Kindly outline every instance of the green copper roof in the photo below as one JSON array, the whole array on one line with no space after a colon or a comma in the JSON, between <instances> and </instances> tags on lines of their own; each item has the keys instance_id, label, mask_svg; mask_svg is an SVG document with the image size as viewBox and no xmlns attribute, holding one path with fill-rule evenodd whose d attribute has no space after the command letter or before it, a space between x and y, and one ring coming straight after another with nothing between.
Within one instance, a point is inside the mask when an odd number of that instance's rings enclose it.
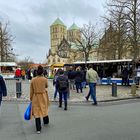
<instances>
[{"instance_id":1,"label":"green copper roof","mask_svg":"<svg viewBox=\"0 0 140 140\"><path fill-rule=\"evenodd\" d=\"M69 29L70 30L79 30L79 28L74 22Z\"/></svg>"},{"instance_id":2,"label":"green copper roof","mask_svg":"<svg viewBox=\"0 0 140 140\"><path fill-rule=\"evenodd\" d=\"M65 26L63 22L58 18L57 18L52 25L60 25Z\"/></svg>"}]
</instances>

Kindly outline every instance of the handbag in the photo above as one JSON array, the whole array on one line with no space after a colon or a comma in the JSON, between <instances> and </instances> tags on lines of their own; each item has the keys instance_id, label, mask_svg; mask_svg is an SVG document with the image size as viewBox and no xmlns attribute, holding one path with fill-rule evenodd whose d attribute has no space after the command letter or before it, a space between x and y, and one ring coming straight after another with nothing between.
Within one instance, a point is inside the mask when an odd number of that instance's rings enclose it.
<instances>
[{"instance_id":1,"label":"handbag","mask_svg":"<svg viewBox=\"0 0 140 140\"><path fill-rule=\"evenodd\" d=\"M26 120L30 120L31 119L31 115L32 103L30 101L29 105L28 105L26 110L24 114L24 119Z\"/></svg>"}]
</instances>

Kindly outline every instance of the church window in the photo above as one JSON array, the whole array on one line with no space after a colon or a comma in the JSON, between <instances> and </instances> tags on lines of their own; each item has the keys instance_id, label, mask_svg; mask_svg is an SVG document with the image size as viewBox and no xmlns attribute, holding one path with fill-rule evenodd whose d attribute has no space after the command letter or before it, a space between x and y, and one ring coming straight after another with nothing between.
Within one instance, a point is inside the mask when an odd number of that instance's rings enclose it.
<instances>
[{"instance_id":1,"label":"church window","mask_svg":"<svg viewBox=\"0 0 140 140\"><path fill-rule=\"evenodd\" d=\"M53 57L53 63L55 63L55 59Z\"/></svg>"},{"instance_id":2,"label":"church window","mask_svg":"<svg viewBox=\"0 0 140 140\"><path fill-rule=\"evenodd\" d=\"M58 58L58 62L60 62L60 58Z\"/></svg>"},{"instance_id":3,"label":"church window","mask_svg":"<svg viewBox=\"0 0 140 140\"><path fill-rule=\"evenodd\" d=\"M55 29L55 32L57 32L57 26Z\"/></svg>"}]
</instances>

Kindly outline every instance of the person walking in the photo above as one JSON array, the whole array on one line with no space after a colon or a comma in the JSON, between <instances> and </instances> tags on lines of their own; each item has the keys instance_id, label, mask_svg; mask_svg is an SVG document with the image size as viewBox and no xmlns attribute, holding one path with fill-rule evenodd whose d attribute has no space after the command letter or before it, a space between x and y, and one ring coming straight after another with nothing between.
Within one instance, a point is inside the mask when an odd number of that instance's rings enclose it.
<instances>
[{"instance_id":1,"label":"person walking","mask_svg":"<svg viewBox=\"0 0 140 140\"><path fill-rule=\"evenodd\" d=\"M76 90L78 94L80 89L81 93L83 92L82 84L83 80L83 74L79 67L76 69L75 80Z\"/></svg>"},{"instance_id":2,"label":"person walking","mask_svg":"<svg viewBox=\"0 0 140 140\"><path fill-rule=\"evenodd\" d=\"M126 66L122 71L122 85L126 85L124 86L129 85L129 77L128 79L129 75L129 72L127 68Z\"/></svg>"},{"instance_id":3,"label":"person walking","mask_svg":"<svg viewBox=\"0 0 140 140\"><path fill-rule=\"evenodd\" d=\"M41 130L41 118L43 118L44 125L48 124L49 122L48 110L49 108L49 100L48 93L46 89L47 87L48 89L48 82L47 77L46 79L43 75L43 68L40 64L37 69L37 76L32 79L30 85L30 100L32 103L32 117L33 115L35 119L36 129L37 133L40 134Z\"/></svg>"},{"instance_id":4,"label":"person walking","mask_svg":"<svg viewBox=\"0 0 140 140\"><path fill-rule=\"evenodd\" d=\"M56 99L58 91L56 87L56 81L59 75L59 71L62 69L58 69L54 76L53 83L53 85L55 89L54 94L54 102Z\"/></svg>"},{"instance_id":5,"label":"person walking","mask_svg":"<svg viewBox=\"0 0 140 140\"><path fill-rule=\"evenodd\" d=\"M69 71L68 72L68 76L69 82L70 90L75 90L75 71L74 71L72 66L71 66Z\"/></svg>"},{"instance_id":6,"label":"person walking","mask_svg":"<svg viewBox=\"0 0 140 140\"><path fill-rule=\"evenodd\" d=\"M59 93L59 106L61 109L62 105L62 98L64 98L64 110L67 110L67 100L68 96L69 86L68 78L65 74L64 76L64 72L65 71L61 70L59 71L59 75L57 79L56 80L56 87Z\"/></svg>"},{"instance_id":7,"label":"person walking","mask_svg":"<svg viewBox=\"0 0 140 140\"><path fill-rule=\"evenodd\" d=\"M86 95L86 99L87 101L90 95L91 95L92 98L94 102L93 105L97 105L96 94L96 84L99 79L98 73L94 70L92 65L89 65L89 69L86 74L86 78L89 85L89 92L87 96Z\"/></svg>"},{"instance_id":8,"label":"person walking","mask_svg":"<svg viewBox=\"0 0 140 140\"><path fill-rule=\"evenodd\" d=\"M0 74L0 105L1 107L2 98L3 96L7 96L7 90L5 82L2 76Z\"/></svg>"}]
</instances>

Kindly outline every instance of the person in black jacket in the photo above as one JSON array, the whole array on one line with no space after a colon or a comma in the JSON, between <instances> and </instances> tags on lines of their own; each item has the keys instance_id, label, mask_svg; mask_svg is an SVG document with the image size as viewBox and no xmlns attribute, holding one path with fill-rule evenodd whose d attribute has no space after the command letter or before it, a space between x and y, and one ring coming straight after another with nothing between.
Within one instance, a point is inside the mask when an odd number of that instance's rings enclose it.
<instances>
[{"instance_id":1,"label":"person in black jacket","mask_svg":"<svg viewBox=\"0 0 140 140\"><path fill-rule=\"evenodd\" d=\"M70 67L70 70L68 72L68 76L70 89L75 90L75 70L74 72L73 67Z\"/></svg>"},{"instance_id":2,"label":"person in black jacket","mask_svg":"<svg viewBox=\"0 0 140 140\"><path fill-rule=\"evenodd\" d=\"M65 71L61 70L59 71L59 75L56 80L56 89L58 90L59 94L59 107L62 107L62 98L64 98L64 110L67 110L67 100L68 96L69 86L68 78L65 74L64 76L64 72Z\"/></svg>"},{"instance_id":3,"label":"person in black jacket","mask_svg":"<svg viewBox=\"0 0 140 140\"><path fill-rule=\"evenodd\" d=\"M125 67L122 71L122 85L126 85L124 86L129 85L129 81L128 76L129 78L129 72L127 68Z\"/></svg>"},{"instance_id":4,"label":"person in black jacket","mask_svg":"<svg viewBox=\"0 0 140 140\"><path fill-rule=\"evenodd\" d=\"M75 80L75 81L77 93L79 93L79 88L82 94L82 86L83 78L83 74L79 67L76 69Z\"/></svg>"},{"instance_id":5,"label":"person in black jacket","mask_svg":"<svg viewBox=\"0 0 140 140\"><path fill-rule=\"evenodd\" d=\"M0 105L1 107L2 97L3 96L7 96L7 90L5 82L2 76L0 74Z\"/></svg>"}]
</instances>

